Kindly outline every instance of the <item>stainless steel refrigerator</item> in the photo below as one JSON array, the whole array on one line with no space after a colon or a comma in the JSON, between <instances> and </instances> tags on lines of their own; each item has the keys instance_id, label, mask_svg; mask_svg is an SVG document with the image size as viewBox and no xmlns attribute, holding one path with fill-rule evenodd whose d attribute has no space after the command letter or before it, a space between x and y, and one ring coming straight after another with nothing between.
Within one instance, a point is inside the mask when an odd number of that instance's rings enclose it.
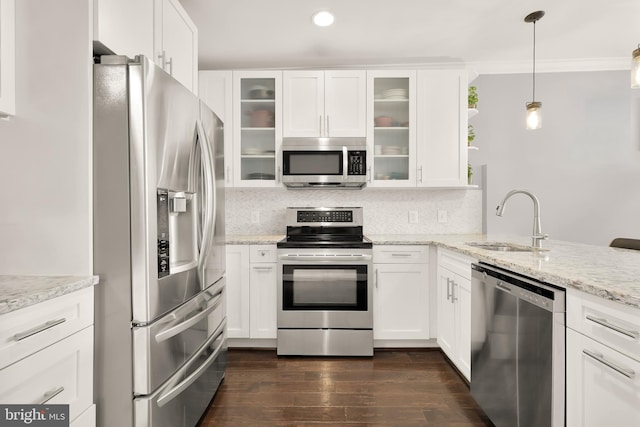
<instances>
[{"instance_id":1,"label":"stainless steel refrigerator","mask_svg":"<svg viewBox=\"0 0 640 427\"><path fill-rule=\"evenodd\" d=\"M104 56L94 67L94 134L93 151L94 271L101 279L96 291L95 314L95 393L98 427L144 426L163 427L194 426L207 408L224 376L227 359L226 331L224 233L223 124L212 111L191 92L144 56L132 60L118 56Z\"/></svg>"}]
</instances>

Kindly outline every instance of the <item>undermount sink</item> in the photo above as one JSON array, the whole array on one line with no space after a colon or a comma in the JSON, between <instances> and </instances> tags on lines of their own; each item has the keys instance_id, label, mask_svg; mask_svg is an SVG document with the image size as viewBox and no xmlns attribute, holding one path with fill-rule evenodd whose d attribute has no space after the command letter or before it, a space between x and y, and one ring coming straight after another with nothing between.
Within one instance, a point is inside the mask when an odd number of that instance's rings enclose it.
<instances>
[{"instance_id":1,"label":"undermount sink","mask_svg":"<svg viewBox=\"0 0 640 427\"><path fill-rule=\"evenodd\" d=\"M484 249L493 251L512 252L534 252L547 251L547 249L537 248L536 247L520 245L506 242L470 242L465 244L477 248Z\"/></svg>"}]
</instances>

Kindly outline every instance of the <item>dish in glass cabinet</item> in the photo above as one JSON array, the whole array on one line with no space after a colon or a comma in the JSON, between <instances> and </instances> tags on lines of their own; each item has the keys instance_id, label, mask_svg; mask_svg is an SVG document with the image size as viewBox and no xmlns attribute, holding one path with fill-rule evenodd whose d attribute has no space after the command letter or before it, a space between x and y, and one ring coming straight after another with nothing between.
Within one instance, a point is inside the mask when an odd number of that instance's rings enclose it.
<instances>
[{"instance_id":1,"label":"dish in glass cabinet","mask_svg":"<svg viewBox=\"0 0 640 427\"><path fill-rule=\"evenodd\" d=\"M252 99L273 99L274 95L274 91L262 86L255 86L250 89L249 93L249 97Z\"/></svg>"},{"instance_id":2,"label":"dish in glass cabinet","mask_svg":"<svg viewBox=\"0 0 640 427\"><path fill-rule=\"evenodd\" d=\"M271 180L275 179L275 175L274 174L262 173L251 173L249 174L248 174L246 179L253 180Z\"/></svg>"}]
</instances>

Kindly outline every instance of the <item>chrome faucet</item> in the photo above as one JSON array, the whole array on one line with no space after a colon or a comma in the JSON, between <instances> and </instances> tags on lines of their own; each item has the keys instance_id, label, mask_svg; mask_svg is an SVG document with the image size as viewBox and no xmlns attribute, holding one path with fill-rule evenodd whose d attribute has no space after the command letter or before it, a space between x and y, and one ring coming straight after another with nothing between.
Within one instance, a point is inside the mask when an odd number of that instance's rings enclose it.
<instances>
[{"instance_id":1,"label":"chrome faucet","mask_svg":"<svg viewBox=\"0 0 640 427\"><path fill-rule=\"evenodd\" d=\"M541 241L547 239L548 235L542 233L540 219L540 205L536 196L527 190L520 190L516 189L508 192L496 208L496 215L501 216L503 215L506 202L509 198L515 194L520 193L528 195L532 199L534 210L533 225L532 246L536 248L541 248Z\"/></svg>"}]
</instances>

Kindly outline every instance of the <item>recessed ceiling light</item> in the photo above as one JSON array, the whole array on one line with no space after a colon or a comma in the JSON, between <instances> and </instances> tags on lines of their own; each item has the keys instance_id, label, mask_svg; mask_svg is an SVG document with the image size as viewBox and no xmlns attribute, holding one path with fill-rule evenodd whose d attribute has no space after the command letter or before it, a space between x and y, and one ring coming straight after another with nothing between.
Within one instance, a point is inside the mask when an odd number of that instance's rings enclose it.
<instances>
[{"instance_id":1,"label":"recessed ceiling light","mask_svg":"<svg viewBox=\"0 0 640 427\"><path fill-rule=\"evenodd\" d=\"M335 19L333 14L327 11L322 11L315 13L312 17L312 19L315 25L319 26L324 27L332 25Z\"/></svg>"}]
</instances>

